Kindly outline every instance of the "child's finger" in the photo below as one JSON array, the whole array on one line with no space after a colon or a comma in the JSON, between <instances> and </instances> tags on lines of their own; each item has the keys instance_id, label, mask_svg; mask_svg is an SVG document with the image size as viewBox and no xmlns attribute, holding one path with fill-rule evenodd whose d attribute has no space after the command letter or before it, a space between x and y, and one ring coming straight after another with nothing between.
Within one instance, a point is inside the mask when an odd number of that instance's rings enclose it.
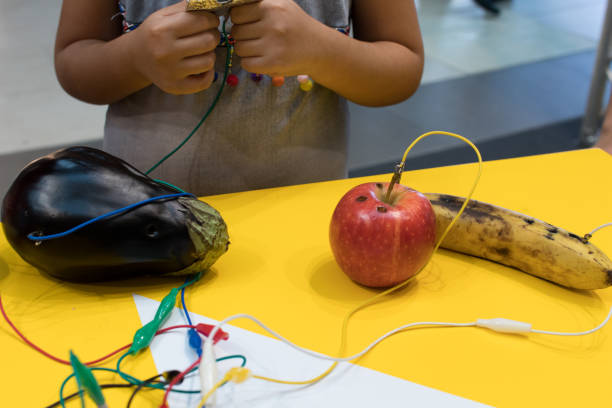
<instances>
[{"instance_id":1,"label":"child's finger","mask_svg":"<svg viewBox=\"0 0 612 408\"><path fill-rule=\"evenodd\" d=\"M178 39L176 42L177 55L181 57L188 57L203 54L215 50L220 41L220 34L216 28L199 33Z\"/></svg>"},{"instance_id":2,"label":"child's finger","mask_svg":"<svg viewBox=\"0 0 612 408\"><path fill-rule=\"evenodd\" d=\"M176 82L173 85L170 89L166 89L165 91L172 94L179 95L191 94L199 92L209 88L212 83L214 79L214 70L203 72L203 73L191 75Z\"/></svg>"},{"instance_id":3,"label":"child's finger","mask_svg":"<svg viewBox=\"0 0 612 408\"><path fill-rule=\"evenodd\" d=\"M247 5L237 6L230 9L230 17L233 24L243 24L255 22L261 20L263 17L263 11L262 2L258 0L258 2L246 4Z\"/></svg>"},{"instance_id":4,"label":"child's finger","mask_svg":"<svg viewBox=\"0 0 612 408\"><path fill-rule=\"evenodd\" d=\"M180 65L179 70L182 76L197 75L214 69L215 63L215 54L212 52L194 56L182 60Z\"/></svg>"},{"instance_id":5,"label":"child's finger","mask_svg":"<svg viewBox=\"0 0 612 408\"><path fill-rule=\"evenodd\" d=\"M250 40L236 41L235 48L235 53L242 58L260 56L264 55L265 45L261 40L254 39L256 40Z\"/></svg>"},{"instance_id":6,"label":"child's finger","mask_svg":"<svg viewBox=\"0 0 612 408\"><path fill-rule=\"evenodd\" d=\"M237 42L240 41L252 40L263 37L263 28L261 24L246 23L248 24L236 24L232 26L231 33L232 36Z\"/></svg>"},{"instance_id":7,"label":"child's finger","mask_svg":"<svg viewBox=\"0 0 612 408\"><path fill-rule=\"evenodd\" d=\"M201 32L214 28L217 28L219 24L219 17L213 13L202 11L197 11L191 12L183 11L182 13L178 13L168 17L172 19L170 23L172 25L172 29L178 39L179 38L186 37Z\"/></svg>"},{"instance_id":8,"label":"child's finger","mask_svg":"<svg viewBox=\"0 0 612 408\"><path fill-rule=\"evenodd\" d=\"M271 69L266 62L267 61L265 56L253 56L251 57L242 57L241 61L241 65L246 71L251 72L255 72L271 76L275 76L280 75L276 71Z\"/></svg>"}]
</instances>

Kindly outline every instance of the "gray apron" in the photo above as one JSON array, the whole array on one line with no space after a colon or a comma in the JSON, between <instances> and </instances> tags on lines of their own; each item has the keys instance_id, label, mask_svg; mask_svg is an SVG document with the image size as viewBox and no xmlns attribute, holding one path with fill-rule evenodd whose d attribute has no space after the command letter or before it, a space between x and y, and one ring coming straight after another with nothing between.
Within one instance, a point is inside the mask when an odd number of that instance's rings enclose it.
<instances>
[{"instance_id":1,"label":"gray apron","mask_svg":"<svg viewBox=\"0 0 612 408\"><path fill-rule=\"evenodd\" d=\"M250 73L240 68L240 58L234 57L232 71L240 80L236 87L225 86L217 105L202 126L182 148L149 175L164 180L200 196L319 181L346 177L347 133L348 114L346 101L330 90L317 84L309 91L302 91L296 77L286 77L284 86L276 87L271 84L271 78L266 76L259 82L253 80ZM165 93L153 85L110 105L107 112L104 136L104 149L130 163L143 172L149 169L187 137L209 108L222 83L226 48L218 47L216 68L219 78L209 89L195 94L178 96ZM350 0L296 0L298 4L312 16L329 26L342 30L349 26ZM172 0L120 0L125 32L135 28L152 12L177 2Z\"/></svg>"}]
</instances>

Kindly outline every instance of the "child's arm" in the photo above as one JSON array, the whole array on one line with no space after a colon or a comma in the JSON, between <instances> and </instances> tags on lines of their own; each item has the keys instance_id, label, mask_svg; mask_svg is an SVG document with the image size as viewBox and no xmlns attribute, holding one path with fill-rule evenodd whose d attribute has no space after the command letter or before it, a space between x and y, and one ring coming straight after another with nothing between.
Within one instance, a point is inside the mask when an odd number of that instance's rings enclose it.
<instances>
[{"instance_id":1,"label":"child's arm","mask_svg":"<svg viewBox=\"0 0 612 408\"><path fill-rule=\"evenodd\" d=\"M90 103L105 104L117 101L153 83L166 92L177 94L194 93L208 88L213 81L215 56L214 51L219 41L218 17L209 12L185 12L185 0L151 14L135 31L121 35L121 17L113 19L118 10L116 1L106 0L64 0L56 38L55 55L55 68L59 81L66 92L77 98Z\"/></svg>"},{"instance_id":2,"label":"child's arm","mask_svg":"<svg viewBox=\"0 0 612 408\"><path fill-rule=\"evenodd\" d=\"M314 81L333 90L355 103L371 106L381 106L396 103L408 98L419 87L423 66L423 46L415 7L413 0L352 0L352 13L355 38L351 38L313 19L291 0L263 0L257 3L236 7L230 11L233 23L232 34L236 42L236 53L242 57L241 64L246 70L262 74L287 76L303 74L309 74Z\"/></svg>"}]
</instances>

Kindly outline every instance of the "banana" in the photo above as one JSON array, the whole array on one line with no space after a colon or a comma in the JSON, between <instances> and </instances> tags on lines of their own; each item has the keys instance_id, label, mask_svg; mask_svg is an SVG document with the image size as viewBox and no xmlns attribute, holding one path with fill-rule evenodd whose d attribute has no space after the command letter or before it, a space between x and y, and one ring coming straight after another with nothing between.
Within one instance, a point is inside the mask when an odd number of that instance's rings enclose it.
<instances>
[{"instance_id":1,"label":"banana","mask_svg":"<svg viewBox=\"0 0 612 408\"><path fill-rule=\"evenodd\" d=\"M442 242L441 247L450 250L486 259L515 268L527 273L572 289L600 289L612 285L612 262L602 251L582 237L544 222L508 209L478 201L470 200L465 210ZM461 197L426 192L436 214L437 238L441 235L460 209L465 199Z\"/></svg>"}]
</instances>

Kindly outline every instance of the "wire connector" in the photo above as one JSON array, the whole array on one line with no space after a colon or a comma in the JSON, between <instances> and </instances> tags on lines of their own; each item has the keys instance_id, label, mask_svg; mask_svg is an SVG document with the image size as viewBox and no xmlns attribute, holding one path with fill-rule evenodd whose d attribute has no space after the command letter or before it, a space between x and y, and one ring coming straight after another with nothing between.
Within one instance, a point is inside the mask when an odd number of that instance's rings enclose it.
<instances>
[{"instance_id":1,"label":"wire connector","mask_svg":"<svg viewBox=\"0 0 612 408\"><path fill-rule=\"evenodd\" d=\"M224 378L225 380L234 382L235 383L241 383L247 380L252 377L252 373L248 368L244 367L232 367L226 374Z\"/></svg>"},{"instance_id":2,"label":"wire connector","mask_svg":"<svg viewBox=\"0 0 612 408\"><path fill-rule=\"evenodd\" d=\"M216 358L213 346L213 342L208 339L204 342L203 353L199 369L200 377L201 391L203 395L211 393L210 398L207 404L208 408L212 407L217 404L214 392L216 390L215 386L218 380L219 375L216 363Z\"/></svg>"},{"instance_id":3,"label":"wire connector","mask_svg":"<svg viewBox=\"0 0 612 408\"><path fill-rule=\"evenodd\" d=\"M401 162L395 166L394 172L391 180L388 187L387 191L385 195L385 201L388 203L395 184L399 184L405 163Z\"/></svg>"},{"instance_id":4,"label":"wire connector","mask_svg":"<svg viewBox=\"0 0 612 408\"><path fill-rule=\"evenodd\" d=\"M489 329L497 332L506 333L530 333L532 330L532 326L530 323L518 321L502 318L495 318L491 319L478 319L475 324L477 327L481 327Z\"/></svg>"}]
</instances>

